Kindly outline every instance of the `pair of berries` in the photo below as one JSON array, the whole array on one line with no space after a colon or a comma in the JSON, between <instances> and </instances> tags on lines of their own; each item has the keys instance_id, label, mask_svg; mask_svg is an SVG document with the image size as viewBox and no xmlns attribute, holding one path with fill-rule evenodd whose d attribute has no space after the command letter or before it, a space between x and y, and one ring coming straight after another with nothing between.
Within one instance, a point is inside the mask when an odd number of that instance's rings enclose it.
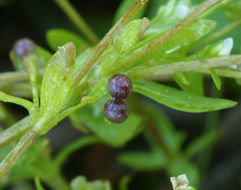
<instances>
[{"instance_id":1,"label":"pair of berries","mask_svg":"<svg viewBox=\"0 0 241 190\"><path fill-rule=\"evenodd\" d=\"M111 122L114 123L120 123L126 120L129 115L129 110L128 106L124 100L125 99L131 94L132 88L132 83L131 81L126 75L122 74L117 74L115 75L109 79L108 84L108 91L112 98L107 102L104 108L105 117Z\"/></svg>"}]
</instances>

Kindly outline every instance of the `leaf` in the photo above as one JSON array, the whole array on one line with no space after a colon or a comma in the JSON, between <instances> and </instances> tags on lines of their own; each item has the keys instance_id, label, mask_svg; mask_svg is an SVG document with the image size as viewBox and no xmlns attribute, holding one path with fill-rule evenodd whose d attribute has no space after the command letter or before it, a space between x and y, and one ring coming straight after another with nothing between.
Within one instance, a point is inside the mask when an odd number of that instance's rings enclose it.
<instances>
[{"instance_id":1,"label":"leaf","mask_svg":"<svg viewBox=\"0 0 241 190\"><path fill-rule=\"evenodd\" d=\"M150 24L150 21L146 18L142 18L144 19L136 19L129 22L120 32L117 36L114 41L114 45L117 49L119 53L121 53L127 51L135 45L136 45L143 35L145 31L146 31Z\"/></svg>"},{"instance_id":2,"label":"leaf","mask_svg":"<svg viewBox=\"0 0 241 190\"><path fill-rule=\"evenodd\" d=\"M86 190L88 185L87 183L88 183L85 177L83 176L78 176L76 177L72 180L70 184L71 188L71 190Z\"/></svg>"},{"instance_id":3,"label":"leaf","mask_svg":"<svg viewBox=\"0 0 241 190\"><path fill-rule=\"evenodd\" d=\"M121 178L119 182L119 190L128 190L128 186L131 180L131 176L127 175L126 175L122 177Z\"/></svg>"},{"instance_id":4,"label":"leaf","mask_svg":"<svg viewBox=\"0 0 241 190\"><path fill-rule=\"evenodd\" d=\"M77 56L75 63L74 73L76 73L84 63L90 55L92 53L92 49L90 48L88 48L86 49Z\"/></svg>"},{"instance_id":5,"label":"leaf","mask_svg":"<svg viewBox=\"0 0 241 190\"><path fill-rule=\"evenodd\" d=\"M50 155L50 151L48 147L49 143L49 141L45 138L41 138L34 144L30 148L21 158L16 164L11 171L8 177L4 183L0 184L0 188L6 184L10 183L12 184L18 181L25 179L33 179L37 174L37 176L41 176L42 172L37 168L35 163L38 163L42 168L46 167L45 163L43 159L43 156L48 156ZM6 157L9 152L13 147L13 143L8 145L0 149L0 160L1 160L5 157ZM46 171L44 171L44 175L46 176L48 175Z\"/></svg>"},{"instance_id":6,"label":"leaf","mask_svg":"<svg viewBox=\"0 0 241 190\"><path fill-rule=\"evenodd\" d=\"M212 20L202 19L194 22L184 29L173 38L167 43L162 47L160 48L158 52L160 52L163 54L164 51L166 54L170 54L176 51L181 49L182 47L186 47L192 44L198 40L205 35L211 32L216 26L216 22Z\"/></svg>"},{"instance_id":7,"label":"leaf","mask_svg":"<svg viewBox=\"0 0 241 190\"><path fill-rule=\"evenodd\" d=\"M72 82L75 57L75 47L73 43L67 43L58 50L52 57L49 62L44 74L41 89L40 99L41 103L40 114L40 118L45 119L51 118L51 117L56 115L62 108L63 104L64 104L70 90Z\"/></svg>"},{"instance_id":8,"label":"leaf","mask_svg":"<svg viewBox=\"0 0 241 190\"><path fill-rule=\"evenodd\" d=\"M167 163L167 160L165 156L162 152L158 151L155 152L133 152L121 153L118 157L119 162L133 169L145 171L150 171L157 170L161 169L165 167Z\"/></svg>"},{"instance_id":9,"label":"leaf","mask_svg":"<svg viewBox=\"0 0 241 190\"><path fill-rule=\"evenodd\" d=\"M46 33L47 42L50 47L53 51L57 51L59 47L64 45L65 44L69 42L73 42L75 45L77 50L77 54L86 47L86 43L84 39L83 39L78 35L72 32L62 29L50 29L52 30L48 30L47 35Z\"/></svg>"},{"instance_id":10,"label":"leaf","mask_svg":"<svg viewBox=\"0 0 241 190\"><path fill-rule=\"evenodd\" d=\"M134 82L134 91L150 98L154 100L171 108L182 111L188 112L192 112L194 113L211 111L223 109L235 106L236 102L230 100L217 98L211 98L194 95L174 89L174 88L153 82L142 80L138 80Z\"/></svg>"},{"instance_id":11,"label":"leaf","mask_svg":"<svg viewBox=\"0 0 241 190\"><path fill-rule=\"evenodd\" d=\"M168 169L167 169L169 176L177 176L185 173L186 174L188 179L189 179L191 185L194 186L198 186L200 179L200 175L197 166L193 164L189 161L182 159L178 159L173 161L172 162L169 166L168 164Z\"/></svg>"},{"instance_id":12,"label":"leaf","mask_svg":"<svg viewBox=\"0 0 241 190\"><path fill-rule=\"evenodd\" d=\"M37 66L40 68L45 68L45 67L47 64L52 55L49 51L45 49L40 46L37 46L37 53L40 57L40 65Z\"/></svg>"},{"instance_id":13,"label":"leaf","mask_svg":"<svg viewBox=\"0 0 241 190\"><path fill-rule=\"evenodd\" d=\"M97 180L90 182L87 181L86 177L82 176L78 176L76 177L72 180L70 184L71 188L71 190L111 190L111 186L109 182L108 181L98 180Z\"/></svg>"},{"instance_id":14,"label":"leaf","mask_svg":"<svg viewBox=\"0 0 241 190\"><path fill-rule=\"evenodd\" d=\"M214 69L209 69L214 83L218 90L222 89L221 88L221 79L217 74Z\"/></svg>"},{"instance_id":15,"label":"leaf","mask_svg":"<svg viewBox=\"0 0 241 190\"><path fill-rule=\"evenodd\" d=\"M156 33L161 33L168 30L169 29L179 22L182 19L190 13L194 8L190 0L183 0L179 1L175 0L170 0L164 5L160 6L160 7L157 14L156 15L152 20L152 22L151 26L147 32L146 36L148 36L152 35Z\"/></svg>"},{"instance_id":16,"label":"leaf","mask_svg":"<svg viewBox=\"0 0 241 190\"><path fill-rule=\"evenodd\" d=\"M44 190L43 186L41 184L39 177L35 177L35 182L36 190Z\"/></svg>"},{"instance_id":17,"label":"leaf","mask_svg":"<svg viewBox=\"0 0 241 190\"><path fill-rule=\"evenodd\" d=\"M136 1L137 0L122 0L122 1L116 12L115 16L114 17L113 23L115 24L124 14ZM145 5L134 17L134 19L142 18L143 16L147 5Z\"/></svg>"},{"instance_id":18,"label":"leaf","mask_svg":"<svg viewBox=\"0 0 241 190\"><path fill-rule=\"evenodd\" d=\"M93 106L86 106L73 113L71 117L73 117L80 122L84 124L91 130L101 139L105 142L113 146L121 146L124 144L136 135L139 130L139 126L141 123L141 118L136 114L132 112L126 121L122 123L118 124L113 124L105 122L104 117L103 111L101 112L97 111L99 112L94 111ZM104 109L104 105L98 107L103 110Z\"/></svg>"},{"instance_id":19,"label":"leaf","mask_svg":"<svg viewBox=\"0 0 241 190\"><path fill-rule=\"evenodd\" d=\"M181 73L183 77L184 77L187 82L184 82L178 78L177 78L176 74L172 75L172 79L173 77L177 83L185 92L202 96L203 94L203 80L202 75L200 73L190 72L184 72L186 73Z\"/></svg>"},{"instance_id":20,"label":"leaf","mask_svg":"<svg viewBox=\"0 0 241 190\"><path fill-rule=\"evenodd\" d=\"M179 131L176 130L175 127L171 121L165 113L161 111L158 107L151 104L145 104L145 108L148 113L150 116L150 120L155 123L157 127L156 128L159 133L159 135L163 140L168 149L173 155L177 154L180 150L180 148L185 138L185 134L183 132Z\"/></svg>"},{"instance_id":21,"label":"leaf","mask_svg":"<svg viewBox=\"0 0 241 190\"><path fill-rule=\"evenodd\" d=\"M218 131L209 131L209 132L202 135L198 138L191 142L184 152L184 155L188 158L192 157L193 156L198 153L200 153L213 144L220 136L220 132Z\"/></svg>"},{"instance_id":22,"label":"leaf","mask_svg":"<svg viewBox=\"0 0 241 190\"><path fill-rule=\"evenodd\" d=\"M241 0L236 0L232 2L225 6L225 12L227 16L230 20L236 20L240 19L241 13Z\"/></svg>"}]
</instances>

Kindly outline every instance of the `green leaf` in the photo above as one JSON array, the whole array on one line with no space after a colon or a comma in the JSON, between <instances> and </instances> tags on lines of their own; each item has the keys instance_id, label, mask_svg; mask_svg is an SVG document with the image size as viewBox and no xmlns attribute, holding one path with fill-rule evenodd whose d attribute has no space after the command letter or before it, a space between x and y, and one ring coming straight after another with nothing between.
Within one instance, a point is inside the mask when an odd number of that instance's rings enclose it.
<instances>
[{"instance_id":1,"label":"green leaf","mask_svg":"<svg viewBox=\"0 0 241 190\"><path fill-rule=\"evenodd\" d=\"M120 146L124 144L132 138L140 131L139 126L141 123L141 118L136 114L132 112L131 111L130 115L126 121L122 123L118 124L114 124L108 123L104 120L104 116L103 111L101 112L94 110L93 104L92 106L86 106L73 113L71 117L73 117L80 122L84 124L91 130L101 139L105 142L113 146ZM104 101L102 105L98 104L99 109L104 109Z\"/></svg>"},{"instance_id":2,"label":"green leaf","mask_svg":"<svg viewBox=\"0 0 241 190\"><path fill-rule=\"evenodd\" d=\"M170 0L164 5L163 5L159 8L158 12L154 18L152 20L151 26L147 32L146 36L149 36L153 34L162 32L166 31L172 27L176 24L182 19L190 13L194 8L192 5L190 0Z\"/></svg>"},{"instance_id":3,"label":"green leaf","mask_svg":"<svg viewBox=\"0 0 241 190\"><path fill-rule=\"evenodd\" d=\"M170 54L176 51L181 49L181 47L186 47L192 44L198 40L205 35L211 32L216 26L216 22L212 20L202 19L194 22L184 29L179 33L172 39L161 48L160 49L158 52L165 52L166 54Z\"/></svg>"},{"instance_id":4,"label":"green leaf","mask_svg":"<svg viewBox=\"0 0 241 190\"><path fill-rule=\"evenodd\" d=\"M122 177L121 178L119 182L119 190L128 190L128 184L130 183L131 179L132 178L128 175L126 175Z\"/></svg>"},{"instance_id":5,"label":"green leaf","mask_svg":"<svg viewBox=\"0 0 241 190\"><path fill-rule=\"evenodd\" d=\"M41 184L39 177L35 177L35 182L36 190L44 190L43 186Z\"/></svg>"},{"instance_id":6,"label":"green leaf","mask_svg":"<svg viewBox=\"0 0 241 190\"><path fill-rule=\"evenodd\" d=\"M227 16L230 20L235 20L240 19L241 15L241 0L236 0L234 1L233 1L227 5L225 7L225 12Z\"/></svg>"},{"instance_id":7,"label":"green leaf","mask_svg":"<svg viewBox=\"0 0 241 190\"><path fill-rule=\"evenodd\" d=\"M214 83L218 90L222 89L221 88L221 79L217 74L214 69L210 69L210 72Z\"/></svg>"},{"instance_id":8,"label":"green leaf","mask_svg":"<svg viewBox=\"0 0 241 190\"><path fill-rule=\"evenodd\" d=\"M92 49L90 48L85 49L82 53L80 53L77 57L75 63L74 73L76 73L84 63L91 54L92 53Z\"/></svg>"},{"instance_id":9,"label":"green leaf","mask_svg":"<svg viewBox=\"0 0 241 190\"><path fill-rule=\"evenodd\" d=\"M121 153L118 157L119 162L131 168L136 170L149 171L157 170L161 169L165 167L167 163L167 160L165 156L162 152L158 151L155 152L133 152Z\"/></svg>"},{"instance_id":10,"label":"green leaf","mask_svg":"<svg viewBox=\"0 0 241 190\"><path fill-rule=\"evenodd\" d=\"M138 80L134 82L134 91L144 95L154 100L171 108L182 111L188 112L192 112L194 113L211 111L223 109L235 106L236 102L230 100L215 98L211 98L194 95L174 89L174 88L153 82L142 80Z\"/></svg>"},{"instance_id":11,"label":"green leaf","mask_svg":"<svg viewBox=\"0 0 241 190\"><path fill-rule=\"evenodd\" d=\"M182 144L185 138L185 134L183 132L175 130L175 127L171 121L165 113L161 111L158 107L151 104L145 104L145 108L148 113L150 116L151 121L153 121L156 125L157 126L156 128L159 133L160 136L163 140L169 151L173 153L173 155L177 154L180 150Z\"/></svg>"},{"instance_id":12,"label":"green leaf","mask_svg":"<svg viewBox=\"0 0 241 190\"><path fill-rule=\"evenodd\" d=\"M62 46L67 43L69 42L73 42L75 44L77 52L78 53L86 47L86 43L84 39L83 39L78 35L72 32L62 29L50 29L52 30L48 30L47 35L46 33L47 42L50 47L53 51L57 51L58 49L58 47Z\"/></svg>"},{"instance_id":13,"label":"green leaf","mask_svg":"<svg viewBox=\"0 0 241 190\"><path fill-rule=\"evenodd\" d=\"M40 68L45 68L45 67L47 64L52 55L49 51L45 49L40 46L37 46L37 53L40 57L40 64L37 66Z\"/></svg>"},{"instance_id":14,"label":"green leaf","mask_svg":"<svg viewBox=\"0 0 241 190\"><path fill-rule=\"evenodd\" d=\"M200 73L190 72L187 72L183 73L178 73L180 74L184 77L186 81L184 81L180 80L176 74L173 74L172 76L180 87L186 92L192 94L200 95L201 97L203 94L203 79L201 74Z\"/></svg>"},{"instance_id":15,"label":"green leaf","mask_svg":"<svg viewBox=\"0 0 241 190\"><path fill-rule=\"evenodd\" d=\"M83 176L78 176L76 177L72 180L70 184L71 188L71 190L86 190L88 185L88 183L85 177Z\"/></svg>"},{"instance_id":16,"label":"green leaf","mask_svg":"<svg viewBox=\"0 0 241 190\"><path fill-rule=\"evenodd\" d=\"M41 105L40 110L40 116L41 120L46 120L56 115L62 108L66 100L70 90L72 83L74 67L75 55L75 47L73 43L68 43L61 47L52 57L49 61L48 66L47 66L44 74L42 83L41 88L40 101ZM34 130L38 131L39 129L37 124Z\"/></svg>"},{"instance_id":17,"label":"green leaf","mask_svg":"<svg viewBox=\"0 0 241 190\"><path fill-rule=\"evenodd\" d=\"M139 19L133 20L126 25L120 32L117 36L114 41L114 45L120 53L127 51L135 45L140 40L142 36L149 26L150 25L150 21L146 18L142 18L144 19Z\"/></svg>"},{"instance_id":18,"label":"green leaf","mask_svg":"<svg viewBox=\"0 0 241 190\"><path fill-rule=\"evenodd\" d=\"M198 186L200 179L200 175L197 166L191 163L190 161L182 159L178 159L173 161L171 161L173 162L169 165L167 170L170 176L177 176L185 173L190 182L190 184L194 186Z\"/></svg>"},{"instance_id":19,"label":"green leaf","mask_svg":"<svg viewBox=\"0 0 241 190\"><path fill-rule=\"evenodd\" d=\"M89 190L111 190L111 186L109 182L108 181L96 180L92 182L89 182L88 187Z\"/></svg>"},{"instance_id":20,"label":"green leaf","mask_svg":"<svg viewBox=\"0 0 241 190\"><path fill-rule=\"evenodd\" d=\"M111 190L111 186L109 182L108 181L98 180L97 180L90 182L87 181L86 177L82 176L78 176L76 177L72 180L70 184L71 188L71 190Z\"/></svg>"},{"instance_id":21,"label":"green leaf","mask_svg":"<svg viewBox=\"0 0 241 190\"><path fill-rule=\"evenodd\" d=\"M224 40L222 40L214 44L210 45L209 45L203 49L194 54L189 57L191 59L200 59L216 57L220 56L229 55L231 54L231 51L233 47L233 39L231 38L227 38Z\"/></svg>"},{"instance_id":22,"label":"green leaf","mask_svg":"<svg viewBox=\"0 0 241 190\"><path fill-rule=\"evenodd\" d=\"M116 10L116 14L115 14L113 23L115 24L124 14L136 1L137 0L122 0L122 1L117 11ZM142 18L143 16L147 5L145 5L134 17L134 19Z\"/></svg>"},{"instance_id":23,"label":"green leaf","mask_svg":"<svg viewBox=\"0 0 241 190\"><path fill-rule=\"evenodd\" d=\"M184 152L184 155L188 158L192 157L193 156L198 153L200 153L213 144L220 136L220 132L218 131L211 131L202 135L198 138L191 142Z\"/></svg>"}]
</instances>

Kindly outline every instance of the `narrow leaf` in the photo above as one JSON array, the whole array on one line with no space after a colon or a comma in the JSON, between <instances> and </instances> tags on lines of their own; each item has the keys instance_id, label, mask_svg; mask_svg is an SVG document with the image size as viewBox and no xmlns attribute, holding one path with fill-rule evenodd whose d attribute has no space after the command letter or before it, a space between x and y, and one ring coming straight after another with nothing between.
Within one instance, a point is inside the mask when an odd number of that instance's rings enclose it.
<instances>
[{"instance_id":1,"label":"narrow leaf","mask_svg":"<svg viewBox=\"0 0 241 190\"><path fill-rule=\"evenodd\" d=\"M217 140L220 135L220 132L218 131L213 131L209 132L200 136L200 137L196 139L192 142L190 144L185 151L185 153L184 153L186 157L191 158L189 157L196 155L194 154L200 153L210 146L211 145Z\"/></svg>"},{"instance_id":2,"label":"narrow leaf","mask_svg":"<svg viewBox=\"0 0 241 190\"><path fill-rule=\"evenodd\" d=\"M194 113L211 111L223 109L235 106L236 102L230 100L215 98L211 98L194 95L174 89L174 88L153 82L142 80L138 80L134 82L134 91L144 95L154 100L171 108L182 111L188 112L192 112Z\"/></svg>"},{"instance_id":3,"label":"narrow leaf","mask_svg":"<svg viewBox=\"0 0 241 190\"><path fill-rule=\"evenodd\" d=\"M131 168L139 170L148 171L158 170L159 169L164 168L167 161L164 154L162 154L159 152L130 152L128 153L123 153L118 156L118 160L123 164Z\"/></svg>"},{"instance_id":4,"label":"narrow leaf","mask_svg":"<svg viewBox=\"0 0 241 190\"><path fill-rule=\"evenodd\" d=\"M217 74L214 69L210 69L211 76L214 83L218 90L222 89L221 88L221 79Z\"/></svg>"},{"instance_id":5,"label":"narrow leaf","mask_svg":"<svg viewBox=\"0 0 241 190\"><path fill-rule=\"evenodd\" d=\"M69 42L73 42L75 45L78 53L79 52L85 47L86 47L86 43L84 39L83 39L78 35L72 32L62 29L52 29L48 31L46 35L47 41L48 44L53 51L57 51L58 49L58 47L62 46L67 43Z\"/></svg>"}]
</instances>

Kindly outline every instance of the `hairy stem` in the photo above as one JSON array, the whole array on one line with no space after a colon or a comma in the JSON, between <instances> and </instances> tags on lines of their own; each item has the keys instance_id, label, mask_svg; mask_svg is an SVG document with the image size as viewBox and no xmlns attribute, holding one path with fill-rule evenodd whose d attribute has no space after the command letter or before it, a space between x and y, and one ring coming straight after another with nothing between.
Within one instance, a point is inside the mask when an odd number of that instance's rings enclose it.
<instances>
[{"instance_id":1,"label":"hairy stem","mask_svg":"<svg viewBox=\"0 0 241 190\"><path fill-rule=\"evenodd\" d=\"M198 60L183 62L176 62L168 64L159 65L148 67L137 67L133 70L132 70L126 73L133 78L139 79L148 78L153 78L163 76L167 76L174 73L181 72L194 71L198 71L204 69L222 67L231 65L236 64L241 64L241 55L233 55L231 56L224 56L216 58L212 58L208 59Z\"/></svg>"},{"instance_id":2,"label":"hairy stem","mask_svg":"<svg viewBox=\"0 0 241 190\"><path fill-rule=\"evenodd\" d=\"M93 52L80 69L76 74L73 81L73 89L78 85L80 81L93 66L101 55L111 42L114 36L119 30L121 28L126 24L127 24L130 19L141 9L148 0L137 0L135 3L123 16L114 26L99 43Z\"/></svg>"},{"instance_id":3,"label":"hairy stem","mask_svg":"<svg viewBox=\"0 0 241 190\"><path fill-rule=\"evenodd\" d=\"M137 50L133 53L130 55L123 55L120 59L116 65L118 65L113 69L109 71L112 72L116 72L116 71L124 68L125 66L136 63L140 64L149 60L155 57L156 56L155 51L159 49L160 48L171 39L173 38L186 27L195 20L206 11L218 3L219 3L223 0L206 0L201 4L190 14L182 20L176 25L160 37L157 38L139 50Z\"/></svg>"},{"instance_id":4,"label":"hairy stem","mask_svg":"<svg viewBox=\"0 0 241 190\"><path fill-rule=\"evenodd\" d=\"M33 102L36 108L39 108L39 96L38 92L37 77L37 73L36 66L38 63L38 59L35 58L37 57L31 57L27 59L26 59L24 63L24 65L29 75L29 79L32 87L32 90Z\"/></svg>"},{"instance_id":5,"label":"hairy stem","mask_svg":"<svg viewBox=\"0 0 241 190\"><path fill-rule=\"evenodd\" d=\"M0 81L3 82L16 82L21 81L28 80L29 76L27 72L6 72L4 73L0 73ZM42 77L44 72L44 70L40 70L37 74L38 77Z\"/></svg>"},{"instance_id":6,"label":"hairy stem","mask_svg":"<svg viewBox=\"0 0 241 190\"><path fill-rule=\"evenodd\" d=\"M1 133L0 134L0 147L2 147L17 139L18 138L24 133L31 127L31 120L30 116L28 116L26 117L10 127L5 130Z\"/></svg>"},{"instance_id":7,"label":"hairy stem","mask_svg":"<svg viewBox=\"0 0 241 190\"><path fill-rule=\"evenodd\" d=\"M34 109L33 103L27 100L20 98L12 96L0 91L0 100L4 102L7 102L17 104L24 107L25 108L30 112L28 113L32 113L32 112Z\"/></svg>"},{"instance_id":8,"label":"hairy stem","mask_svg":"<svg viewBox=\"0 0 241 190\"><path fill-rule=\"evenodd\" d=\"M22 137L16 146L7 156L1 163L0 166L0 182L5 177L10 170L16 163L22 155L23 153L27 151L30 146L38 139L38 135L37 137L36 134L32 133L32 131L30 131L23 136Z\"/></svg>"},{"instance_id":9,"label":"hairy stem","mask_svg":"<svg viewBox=\"0 0 241 190\"><path fill-rule=\"evenodd\" d=\"M70 3L68 0L55 0L55 1L58 5L65 13L69 18L85 36L88 40L94 44L97 44L99 40L95 33L93 31L87 24L77 11Z\"/></svg>"}]
</instances>

